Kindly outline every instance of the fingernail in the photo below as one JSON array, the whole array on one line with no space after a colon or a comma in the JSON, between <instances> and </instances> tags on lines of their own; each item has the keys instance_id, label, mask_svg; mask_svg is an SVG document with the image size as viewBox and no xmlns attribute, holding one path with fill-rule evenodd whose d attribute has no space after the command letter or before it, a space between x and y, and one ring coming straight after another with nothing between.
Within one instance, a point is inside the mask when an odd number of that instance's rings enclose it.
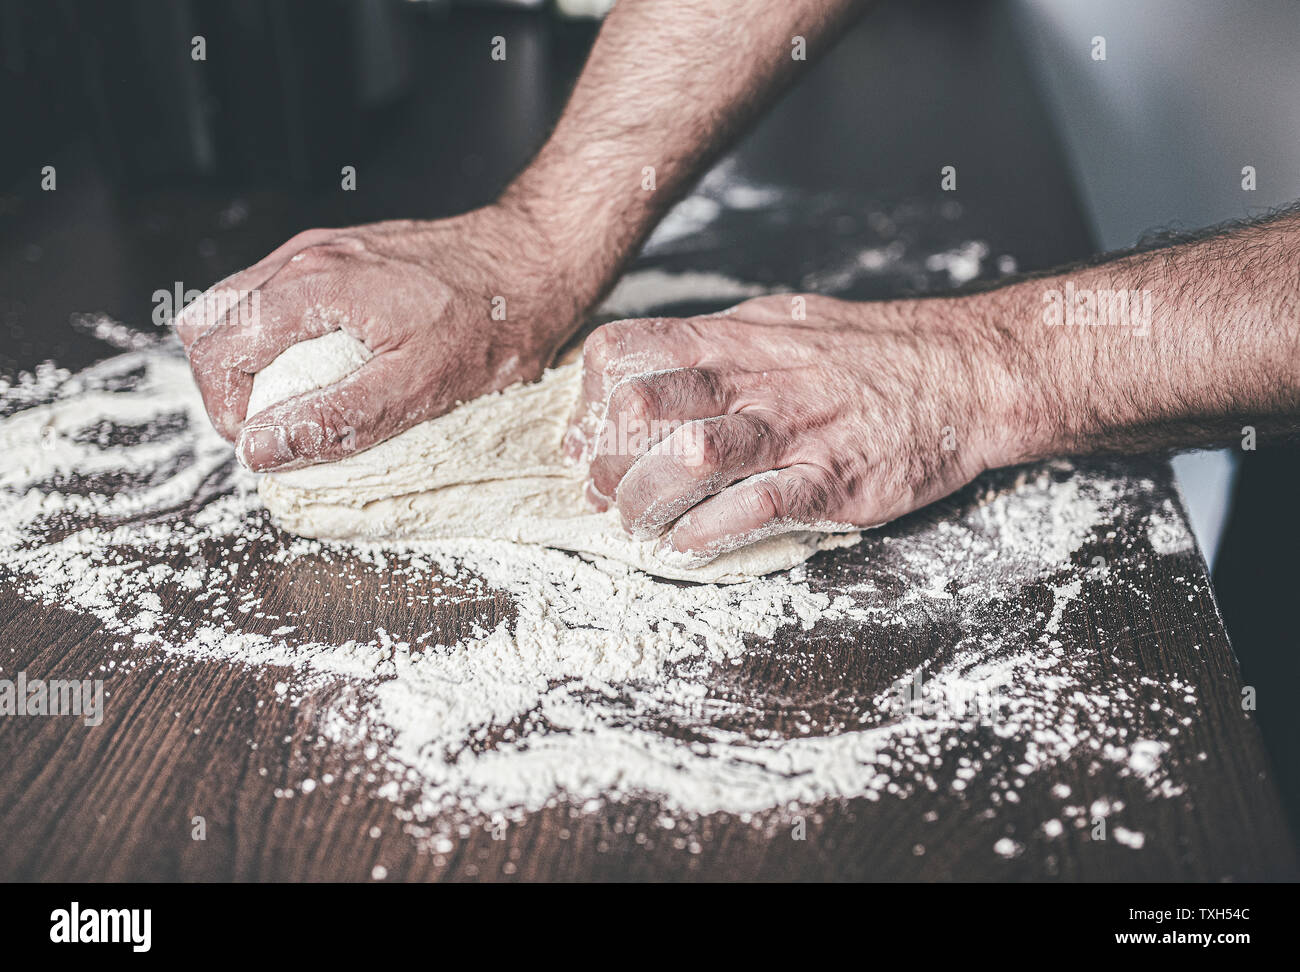
<instances>
[{"instance_id":1,"label":"fingernail","mask_svg":"<svg viewBox=\"0 0 1300 972\"><path fill-rule=\"evenodd\" d=\"M289 462L294 458L286 428L279 426L263 426L244 429L240 434L236 449L239 460L247 469L258 472L270 470Z\"/></svg>"}]
</instances>

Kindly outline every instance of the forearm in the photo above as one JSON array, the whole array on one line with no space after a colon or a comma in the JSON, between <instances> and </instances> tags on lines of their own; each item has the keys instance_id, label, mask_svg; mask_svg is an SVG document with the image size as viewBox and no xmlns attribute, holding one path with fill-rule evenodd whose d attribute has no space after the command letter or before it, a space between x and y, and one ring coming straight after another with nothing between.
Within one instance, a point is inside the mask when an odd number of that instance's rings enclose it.
<instances>
[{"instance_id":1,"label":"forearm","mask_svg":"<svg viewBox=\"0 0 1300 972\"><path fill-rule=\"evenodd\" d=\"M1005 349L1009 382L1017 386L1003 400L1014 402L1013 413L1000 421L1010 433L1002 446L1007 463L1056 454L1208 446L1240 439L1244 425L1255 428L1259 436L1295 434L1300 428L1300 213L1292 212L1260 224L1236 228L1226 233L1017 284L970 298Z\"/></svg>"},{"instance_id":2,"label":"forearm","mask_svg":"<svg viewBox=\"0 0 1300 972\"><path fill-rule=\"evenodd\" d=\"M668 208L757 111L769 103L789 80L833 41L835 28L864 4L864 0L777 0L742 5L728 0L622 0L610 14L555 131L531 165L507 189L502 203L525 210L550 240L558 266L580 268L579 278L565 283L593 303ZM794 37L805 38L807 61L793 58Z\"/></svg>"}]
</instances>

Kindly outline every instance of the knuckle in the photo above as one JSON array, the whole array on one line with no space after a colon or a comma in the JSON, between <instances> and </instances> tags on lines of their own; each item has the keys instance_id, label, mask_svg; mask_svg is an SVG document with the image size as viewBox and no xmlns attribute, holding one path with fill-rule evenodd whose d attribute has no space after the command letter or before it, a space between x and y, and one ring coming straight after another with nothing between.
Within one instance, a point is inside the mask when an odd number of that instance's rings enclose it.
<instances>
[{"instance_id":1,"label":"knuckle","mask_svg":"<svg viewBox=\"0 0 1300 972\"><path fill-rule=\"evenodd\" d=\"M714 421L710 422L693 422L685 427L691 430L685 437L685 446L683 458L684 465L702 475L717 468L730 452L730 435L723 422Z\"/></svg>"},{"instance_id":2,"label":"knuckle","mask_svg":"<svg viewBox=\"0 0 1300 972\"><path fill-rule=\"evenodd\" d=\"M214 382L224 374L228 381L236 379L235 372L246 372L250 369L252 343L244 337L237 338L232 329L217 329L198 341L191 350L191 366L196 375L201 372Z\"/></svg>"},{"instance_id":3,"label":"knuckle","mask_svg":"<svg viewBox=\"0 0 1300 972\"><path fill-rule=\"evenodd\" d=\"M349 416L339 406L332 402L326 400L318 408L322 428L325 432L327 441L330 445L341 443L346 439L355 435L355 429Z\"/></svg>"},{"instance_id":4,"label":"knuckle","mask_svg":"<svg viewBox=\"0 0 1300 972\"><path fill-rule=\"evenodd\" d=\"M319 243L328 237L330 231L320 228L309 228L293 235L287 242L287 246L294 250L300 251Z\"/></svg>"},{"instance_id":5,"label":"knuckle","mask_svg":"<svg viewBox=\"0 0 1300 972\"><path fill-rule=\"evenodd\" d=\"M295 455L303 457L316 457L341 448L345 448L356 440L356 429L350 417L339 404L328 399L324 399L313 404L306 420L294 424L290 434Z\"/></svg>"},{"instance_id":6,"label":"knuckle","mask_svg":"<svg viewBox=\"0 0 1300 972\"><path fill-rule=\"evenodd\" d=\"M608 329L610 325L603 325L592 332L586 339L583 346L583 356L584 368L588 371L602 372L610 359L613 344L615 339Z\"/></svg>"},{"instance_id":7,"label":"knuckle","mask_svg":"<svg viewBox=\"0 0 1300 972\"><path fill-rule=\"evenodd\" d=\"M629 382L615 389L611 395L609 408L601 432L601 441L598 448L599 453L626 456L638 456L650 447L653 405L643 390Z\"/></svg>"},{"instance_id":8,"label":"knuckle","mask_svg":"<svg viewBox=\"0 0 1300 972\"><path fill-rule=\"evenodd\" d=\"M723 398L723 388L721 379L715 372L699 368L691 368L683 371L683 394L692 396L707 401L717 403Z\"/></svg>"},{"instance_id":9,"label":"knuckle","mask_svg":"<svg viewBox=\"0 0 1300 972\"><path fill-rule=\"evenodd\" d=\"M759 523L782 519L786 514L786 501L783 493L775 479L769 478L757 482L740 496L740 501L747 517Z\"/></svg>"},{"instance_id":10,"label":"knuckle","mask_svg":"<svg viewBox=\"0 0 1300 972\"><path fill-rule=\"evenodd\" d=\"M631 345L632 336L645 328L648 322L640 319L631 319L606 323L592 332L584 343L584 361L588 362L588 370L607 372L615 369L627 355L627 350Z\"/></svg>"},{"instance_id":11,"label":"knuckle","mask_svg":"<svg viewBox=\"0 0 1300 972\"><path fill-rule=\"evenodd\" d=\"M831 509L834 493L827 476L820 473L809 473L790 480L786 492L787 500L786 515L798 519L802 522L808 522L825 517Z\"/></svg>"},{"instance_id":12,"label":"knuckle","mask_svg":"<svg viewBox=\"0 0 1300 972\"><path fill-rule=\"evenodd\" d=\"M318 240L298 249L271 280L271 286L290 284L301 286L313 281L319 284L344 271L348 253L347 248L332 240Z\"/></svg>"},{"instance_id":13,"label":"knuckle","mask_svg":"<svg viewBox=\"0 0 1300 972\"><path fill-rule=\"evenodd\" d=\"M343 251L335 244L322 241L306 246L295 255L292 262L306 271L311 271L331 266L336 262Z\"/></svg>"},{"instance_id":14,"label":"knuckle","mask_svg":"<svg viewBox=\"0 0 1300 972\"><path fill-rule=\"evenodd\" d=\"M227 349L219 331L200 337L188 350L188 354L191 370L201 390L211 390L220 383L222 373L231 370L227 358Z\"/></svg>"},{"instance_id":15,"label":"knuckle","mask_svg":"<svg viewBox=\"0 0 1300 972\"><path fill-rule=\"evenodd\" d=\"M197 381L202 385L202 380L210 366L210 338L206 336L200 336L185 350L193 373Z\"/></svg>"},{"instance_id":16,"label":"knuckle","mask_svg":"<svg viewBox=\"0 0 1300 972\"><path fill-rule=\"evenodd\" d=\"M630 422L647 423L658 414L659 394L652 382L643 378L632 377L622 380L611 393L610 406L610 416L616 415Z\"/></svg>"}]
</instances>

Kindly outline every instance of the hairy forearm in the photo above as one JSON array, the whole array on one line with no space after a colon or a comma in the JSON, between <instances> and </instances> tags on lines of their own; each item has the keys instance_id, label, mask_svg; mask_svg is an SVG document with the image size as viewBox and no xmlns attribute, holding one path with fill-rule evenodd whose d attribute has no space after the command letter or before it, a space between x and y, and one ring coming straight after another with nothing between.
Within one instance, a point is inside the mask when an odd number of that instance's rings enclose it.
<instances>
[{"instance_id":1,"label":"hairy forearm","mask_svg":"<svg viewBox=\"0 0 1300 972\"><path fill-rule=\"evenodd\" d=\"M525 210L550 239L557 266L580 268L568 285L593 302L669 207L756 112L769 103L795 74L833 42L836 28L865 5L865 0L773 0L739 5L732 0L622 0L610 14L555 131L531 165L506 190L502 203ZM793 57L796 36L806 44L806 61Z\"/></svg>"},{"instance_id":2,"label":"hairy forearm","mask_svg":"<svg viewBox=\"0 0 1300 972\"><path fill-rule=\"evenodd\" d=\"M1009 463L1056 454L1208 446L1240 439L1248 425L1260 436L1293 435L1300 429L1300 212L1292 211L1258 224L1237 227L1206 238L1126 256L1105 263L1032 279L968 299L1008 350L1009 381L1019 387L1003 398L1016 404L1001 423L1009 432L1002 456Z\"/></svg>"}]
</instances>

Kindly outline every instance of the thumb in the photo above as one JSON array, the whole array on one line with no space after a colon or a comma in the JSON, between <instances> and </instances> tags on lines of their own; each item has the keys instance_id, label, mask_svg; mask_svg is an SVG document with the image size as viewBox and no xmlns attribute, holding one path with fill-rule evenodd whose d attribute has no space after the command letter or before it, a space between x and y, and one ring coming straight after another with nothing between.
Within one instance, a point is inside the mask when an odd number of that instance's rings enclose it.
<instances>
[{"instance_id":1,"label":"thumb","mask_svg":"<svg viewBox=\"0 0 1300 972\"><path fill-rule=\"evenodd\" d=\"M246 419L236 442L236 455L245 467L256 472L290 469L321 462L336 461L366 449L397 434L414 422L440 410L413 409L403 400L413 386L397 353L389 353L372 358L350 375L333 384L280 402Z\"/></svg>"}]
</instances>

